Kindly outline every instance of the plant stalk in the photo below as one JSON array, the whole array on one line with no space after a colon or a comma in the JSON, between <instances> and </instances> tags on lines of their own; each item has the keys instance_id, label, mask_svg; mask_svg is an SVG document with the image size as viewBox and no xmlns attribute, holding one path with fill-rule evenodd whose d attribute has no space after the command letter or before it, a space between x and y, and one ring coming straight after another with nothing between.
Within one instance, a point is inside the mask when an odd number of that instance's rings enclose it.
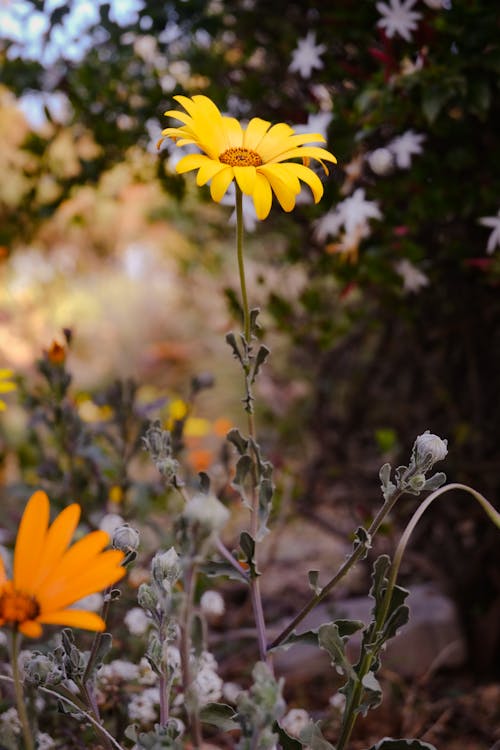
<instances>
[{"instance_id":1,"label":"plant stalk","mask_svg":"<svg viewBox=\"0 0 500 750\"><path fill-rule=\"evenodd\" d=\"M25 750L35 750L34 742L31 730L24 700L23 686L20 678L19 663L19 635L18 631L14 629L12 633L12 646L11 651L12 671L17 710L22 729L25 747Z\"/></svg>"}]
</instances>

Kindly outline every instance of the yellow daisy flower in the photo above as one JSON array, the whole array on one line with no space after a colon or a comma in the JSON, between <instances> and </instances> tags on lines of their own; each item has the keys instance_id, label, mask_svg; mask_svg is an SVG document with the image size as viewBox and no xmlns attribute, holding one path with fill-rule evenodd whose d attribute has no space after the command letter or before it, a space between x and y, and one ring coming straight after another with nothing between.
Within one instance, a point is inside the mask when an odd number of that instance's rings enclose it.
<instances>
[{"instance_id":1,"label":"yellow daisy flower","mask_svg":"<svg viewBox=\"0 0 500 750\"><path fill-rule=\"evenodd\" d=\"M8 579L0 556L0 626L7 625L29 637L40 637L43 624L63 625L97 631L105 630L105 623L101 617L92 612L69 608L72 604L90 594L98 592L125 576L125 569L121 565L125 554L118 550L103 550L109 543L109 535L102 530L91 532L70 547L70 542L78 524L81 510L79 505L75 503L65 508L49 526L49 500L44 491L36 491L29 500L20 523L14 553L12 581Z\"/></svg>"},{"instance_id":2,"label":"yellow daisy flower","mask_svg":"<svg viewBox=\"0 0 500 750\"><path fill-rule=\"evenodd\" d=\"M273 192L284 211L291 211L295 206L297 196L301 189L300 180L308 185L317 204L323 194L323 185L314 171L308 167L311 158L317 160L328 175L328 170L324 162L336 163L336 158L326 149L313 145L305 145L326 141L321 134L297 134L288 124L280 123L274 125L260 118L252 118L244 130L236 119L222 115L216 105L207 96L197 95L190 98L182 96L174 97L187 111L170 110L164 114L181 121L183 125L179 127L171 127L164 129L158 147L166 137L176 141L178 147L194 144L203 153L189 154L181 159L175 168L179 174L197 169L197 184L201 186L210 181L210 192L214 201L219 202L225 194L231 182L235 181L243 193L252 197L258 219L265 219L271 210ZM301 159L303 163L297 163L292 159Z\"/></svg>"}]
</instances>

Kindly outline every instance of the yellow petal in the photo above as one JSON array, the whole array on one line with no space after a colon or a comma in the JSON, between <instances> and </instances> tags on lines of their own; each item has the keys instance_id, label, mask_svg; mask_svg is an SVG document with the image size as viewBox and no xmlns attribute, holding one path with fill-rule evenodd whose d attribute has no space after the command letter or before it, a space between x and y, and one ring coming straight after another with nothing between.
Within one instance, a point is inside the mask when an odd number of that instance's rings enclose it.
<instances>
[{"instance_id":1,"label":"yellow petal","mask_svg":"<svg viewBox=\"0 0 500 750\"><path fill-rule=\"evenodd\" d=\"M32 571L32 591L36 592L38 588L60 562L61 558L68 547L70 543L79 521L81 510L79 505L75 503L65 508L56 518L49 528L45 539L45 543L40 560L38 568Z\"/></svg>"},{"instance_id":2,"label":"yellow petal","mask_svg":"<svg viewBox=\"0 0 500 750\"><path fill-rule=\"evenodd\" d=\"M288 180L284 180L280 174L273 168L275 165L258 167L260 173L267 179L281 206L287 212L291 211L294 207L297 193L300 192L300 184L298 190L295 189L295 185Z\"/></svg>"},{"instance_id":3,"label":"yellow petal","mask_svg":"<svg viewBox=\"0 0 500 750\"><path fill-rule=\"evenodd\" d=\"M315 203L318 203L322 196L324 191L322 183L317 174L307 167L297 163L289 162L281 165L283 167L294 174L299 180L301 180L307 184L311 190Z\"/></svg>"},{"instance_id":4,"label":"yellow petal","mask_svg":"<svg viewBox=\"0 0 500 750\"><path fill-rule=\"evenodd\" d=\"M313 146L301 146L303 147L293 148L280 154L274 159L269 160L270 163L275 163L290 159L297 158L305 159L306 158L312 158L318 160L322 165L326 173L328 174L328 170L322 161L329 161L333 163L337 163L337 160L333 154L322 148Z\"/></svg>"},{"instance_id":5,"label":"yellow petal","mask_svg":"<svg viewBox=\"0 0 500 750\"><path fill-rule=\"evenodd\" d=\"M104 621L100 616L95 613L83 610L71 609L59 609L61 610L43 614L38 617L38 622L45 624L52 624L63 625L95 631L103 631L106 626Z\"/></svg>"},{"instance_id":6,"label":"yellow petal","mask_svg":"<svg viewBox=\"0 0 500 750\"><path fill-rule=\"evenodd\" d=\"M272 126L264 136L259 145L259 153L264 162L272 161L274 157L288 147L288 143L290 136L294 134L293 128L284 123L279 123Z\"/></svg>"},{"instance_id":7,"label":"yellow petal","mask_svg":"<svg viewBox=\"0 0 500 750\"><path fill-rule=\"evenodd\" d=\"M0 379L8 379L13 377L14 376L14 372L12 369L8 368L0 368Z\"/></svg>"},{"instance_id":8,"label":"yellow petal","mask_svg":"<svg viewBox=\"0 0 500 750\"><path fill-rule=\"evenodd\" d=\"M179 161L176 166L176 171L180 174L202 167L206 162L207 160L211 162L206 155L202 154L188 154Z\"/></svg>"},{"instance_id":9,"label":"yellow petal","mask_svg":"<svg viewBox=\"0 0 500 750\"><path fill-rule=\"evenodd\" d=\"M243 139L243 146L246 148L257 152L262 139L270 127L271 123L260 118L252 118L244 132Z\"/></svg>"},{"instance_id":10,"label":"yellow petal","mask_svg":"<svg viewBox=\"0 0 500 750\"><path fill-rule=\"evenodd\" d=\"M234 166L233 169L236 180L242 192L248 195L252 194L254 189L256 178L256 168L252 166L244 166L242 167Z\"/></svg>"},{"instance_id":11,"label":"yellow petal","mask_svg":"<svg viewBox=\"0 0 500 750\"><path fill-rule=\"evenodd\" d=\"M267 178L257 172L255 188L253 194L253 201L257 217L261 220L265 219L268 215L270 211L272 203L272 192L271 187Z\"/></svg>"},{"instance_id":12,"label":"yellow petal","mask_svg":"<svg viewBox=\"0 0 500 750\"><path fill-rule=\"evenodd\" d=\"M6 381L0 381L0 393L6 393L11 392L17 389L17 385L15 383Z\"/></svg>"},{"instance_id":13,"label":"yellow petal","mask_svg":"<svg viewBox=\"0 0 500 750\"><path fill-rule=\"evenodd\" d=\"M225 117L222 119L222 123L226 144L225 149L242 147L243 142L243 131L239 121L234 118L229 117Z\"/></svg>"},{"instance_id":14,"label":"yellow petal","mask_svg":"<svg viewBox=\"0 0 500 750\"><path fill-rule=\"evenodd\" d=\"M218 202L222 199L234 177L233 167L226 166L226 168L217 173L212 180L210 190L212 199L217 202Z\"/></svg>"},{"instance_id":15,"label":"yellow petal","mask_svg":"<svg viewBox=\"0 0 500 750\"><path fill-rule=\"evenodd\" d=\"M34 593L31 586L33 571L38 569L39 563L43 550L49 519L49 499L44 491L36 491L30 498L27 504L20 523L15 547L13 569L13 578L15 588L28 593Z\"/></svg>"},{"instance_id":16,"label":"yellow petal","mask_svg":"<svg viewBox=\"0 0 500 750\"><path fill-rule=\"evenodd\" d=\"M196 181L199 186L206 184L212 177L227 166L205 156L206 160L200 167L197 176Z\"/></svg>"}]
</instances>

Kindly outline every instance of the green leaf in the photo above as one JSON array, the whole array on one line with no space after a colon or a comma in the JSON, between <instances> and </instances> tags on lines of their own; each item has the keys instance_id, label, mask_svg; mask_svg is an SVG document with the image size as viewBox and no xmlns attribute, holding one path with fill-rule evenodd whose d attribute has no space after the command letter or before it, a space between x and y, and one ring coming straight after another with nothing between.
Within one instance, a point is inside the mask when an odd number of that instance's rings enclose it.
<instances>
[{"instance_id":1,"label":"green leaf","mask_svg":"<svg viewBox=\"0 0 500 750\"><path fill-rule=\"evenodd\" d=\"M248 581L247 577L242 569L240 574L237 569L229 563L224 561L209 561L199 565L197 569L209 577L227 577L233 580L244 581L246 584Z\"/></svg>"},{"instance_id":2,"label":"green leaf","mask_svg":"<svg viewBox=\"0 0 500 750\"><path fill-rule=\"evenodd\" d=\"M374 672L370 670L362 679L361 683L364 689L363 700L356 710L358 712L365 716L369 709L372 709L378 707L382 701L382 690L378 681L375 676Z\"/></svg>"},{"instance_id":3,"label":"green leaf","mask_svg":"<svg viewBox=\"0 0 500 750\"><path fill-rule=\"evenodd\" d=\"M318 643L319 647L327 651L331 658L332 665L340 669L345 676L349 678L356 679L353 668L346 655L345 650L345 644L348 636L341 636L337 623L333 622L320 626L318 630Z\"/></svg>"},{"instance_id":4,"label":"green leaf","mask_svg":"<svg viewBox=\"0 0 500 750\"><path fill-rule=\"evenodd\" d=\"M257 535L257 540L260 541L270 531L267 527L267 523L270 513L272 504L272 500L274 492L274 486L271 480L266 478L260 480L259 489L259 506L258 510L259 520L259 529Z\"/></svg>"},{"instance_id":5,"label":"green leaf","mask_svg":"<svg viewBox=\"0 0 500 750\"><path fill-rule=\"evenodd\" d=\"M234 720L236 715L236 714L233 708L226 704L214 703L209 703L200 708L200 718L202 722L215 726L224 731L230 731L235 729L239 729L239 724Z\"/></svg>"},{"instance_id":6,"label":"green leaf","mask_svg":"<svg viewBox=\"0 0 500 750\"><path fill-rule=\"evenodd\" d=\"M394 739L387 737L381 740L376 744L371 746L368 750L437 750L435 746L417 739Z\"/></svg>"},{"instance_id":7,"label":"green leaf","mask_svg":"<svg viewBox=\"0 0 500 750\"><path fill-rule=\"evenodd\" d=\"M225 340L231 348L234 356L243 366L243 357L240 351L237 343L236 338L233 332L230 332L226 334Z\"/></svg>"}]
</instances>

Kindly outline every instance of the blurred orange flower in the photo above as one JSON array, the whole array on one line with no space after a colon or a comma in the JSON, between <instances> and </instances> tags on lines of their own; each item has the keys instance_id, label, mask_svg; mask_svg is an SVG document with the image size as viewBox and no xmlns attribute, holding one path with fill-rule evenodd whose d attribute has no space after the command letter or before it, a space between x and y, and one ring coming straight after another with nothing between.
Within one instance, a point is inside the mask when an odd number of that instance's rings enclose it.
<instances>
[{"instance_id":1,"label":"blurred orange flower","mask_svg":"<svg viewBox=\"0 0 500 750\"><path fill-rule=\"evenodd\" d=\"M80 519L80 506L75 503L65 508L49 526L50 501L44 491L36 491L29 499L19 526L14 555L12 580L8 580L3 562L0 556L0 626L6 625L30 637L40 637L43 624L57 624L97 631L104 631L105 623L102 618L93 612L69 608L73 603L116 582L125 575L125 569L121 564L125 555L119 550L103 550L109 543L109 534L100 530L89 533L69 548L70 542Z\"/></svg>"}]
</instances>

